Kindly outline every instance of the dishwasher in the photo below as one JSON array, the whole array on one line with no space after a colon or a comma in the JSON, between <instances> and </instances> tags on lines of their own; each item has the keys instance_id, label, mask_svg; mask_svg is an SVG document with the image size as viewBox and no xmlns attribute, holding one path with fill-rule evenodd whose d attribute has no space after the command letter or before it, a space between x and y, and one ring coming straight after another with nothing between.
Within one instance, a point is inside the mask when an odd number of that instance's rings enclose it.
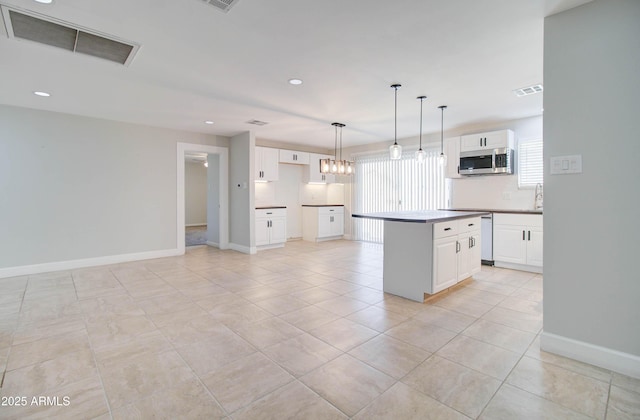
<instances>
[{"instance_id":1,"label":"dishwasher","mask_svg":"<svg viewBox=\"0 0 640 420\"><path fill-rule=\"evenodd\" d=\"M482 264L487 265L494 266L493 253L493 214L481 216L481 260Z\"/></svg>"}]
</instances>

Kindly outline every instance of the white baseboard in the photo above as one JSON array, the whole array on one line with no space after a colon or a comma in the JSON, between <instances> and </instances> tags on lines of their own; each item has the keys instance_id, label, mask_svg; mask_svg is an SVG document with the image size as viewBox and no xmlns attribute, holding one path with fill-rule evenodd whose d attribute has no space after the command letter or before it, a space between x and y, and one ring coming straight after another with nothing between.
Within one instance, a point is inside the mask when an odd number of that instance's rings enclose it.
<instances>
[{"instance_id":1,"label":"white baseboard","mask_svg":"<svg viewBox=\"0 0 640 420\"><path fill-rule=\"evenodd\" d=\"M538 273L543 274L543 267L532 266L528 265L517 264L505 262L495 261L494 264L495 267L511 269L530 272Z\"/></svg>"},{"instance_id":2,"label":"white baseboard","mask_svg":"<svg viewBox=\"0 0 640 420\"><path fill-rule=\"evenodd\" d=\"M11 277L74 269L114 264L127 262L160 258L182 255L184 253L177 249L164 250L127 254L82 259L47 263L16 267L0 268L0 278L4 278Z\"/></svg>"},{"instance_id":3,"label":"white baseboard","mask_svg":"<svg viewBox=\"0 0 640 420\"><path fill-rule=\"evenodd\" d=\"M234 250L242 253L249 254L255 254L256 252L256 247L248 247L246 246L233 243L229 243L228 249Z\"/></svg>"},{"instance_id":4,"label":"white baseboard","mask_svg":"<svg viewBox=\"0 0 640 420\"><path fill-rule=\"evenodd\" d=\"M607 348L546 332L541 333L541 349L553 353L617 372L632 377L640 379L640 357L635 355Z\"/></svg>"},{"instance_id":5,"label":"white baseboard","mask_svg":"<svg viewBox=\"0 0 640 420\"><path fill-rule=\"evenodd\" d=\"M207 240L206 245L211 246L216 248L220 248L220 245L219 244L215 242L208 241Z\"/></svg>"},{"instance_id":6,"label":"white baseboard","mask_svg":"<svg viewBox=\"0 0 640 420\"><path fill-rule=\"evenodd\" d=\"M186 224L185 223L185 227L194 227L207 226L207 225L206 221L205 223Z\"/></svg>"}]
</instances>

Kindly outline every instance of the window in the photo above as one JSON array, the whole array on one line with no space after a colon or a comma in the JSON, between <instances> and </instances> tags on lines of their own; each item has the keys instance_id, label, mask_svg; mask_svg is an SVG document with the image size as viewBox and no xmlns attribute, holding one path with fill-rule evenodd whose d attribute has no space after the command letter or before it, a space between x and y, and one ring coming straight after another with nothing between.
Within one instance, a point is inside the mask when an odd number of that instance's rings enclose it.
<instances>
[{"instance_id":1,"label":"window","mask_svg":"<svg viewBox=\"0 0 640 420\"><path fill-rule=\"evenodd\" d=\"M518 145L518 180L520 188L530 188L543 183L543 143L542 139L520 141Z\"/></svg>"},{"instance_id":2,"label":"window","mask_svg":"<svg viewBox=\"0 0 640 420\"><path fill-rule=\"evenodd\" d=\"M354 187L355 195L354 212L359 213L431 210L444 208L446 204L446 189L444 173L444 168L438 164L439 148L424 149L427 153L427 157L422 164L417 163L413 152L404 153L400 160L390 160L388 153L356 157L355 162ZM381 243L383 239L383 222L378 220L361 219L353 219L354 239L358 240Z\"/></svg>"}]
</instances>

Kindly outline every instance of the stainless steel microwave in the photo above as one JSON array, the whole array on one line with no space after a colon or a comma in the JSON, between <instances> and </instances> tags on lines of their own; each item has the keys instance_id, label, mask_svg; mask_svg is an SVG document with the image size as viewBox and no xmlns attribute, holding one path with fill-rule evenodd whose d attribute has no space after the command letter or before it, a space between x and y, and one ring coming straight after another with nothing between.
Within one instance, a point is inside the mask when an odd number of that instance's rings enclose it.
<instances>
[{"instance_id":1,"label":"stainless steel microwave","mask_svg":"<svg viewBox=\"0 0 640 420\"><path fill-rule=\"evenodd\" d=\"M514 171L514 153L513 149L507 148L499 148L497 149L489 149L465 152L460 152L459 171L460 175L478 175L501 174L512 174Z\"/></svg>"}]
</instances>

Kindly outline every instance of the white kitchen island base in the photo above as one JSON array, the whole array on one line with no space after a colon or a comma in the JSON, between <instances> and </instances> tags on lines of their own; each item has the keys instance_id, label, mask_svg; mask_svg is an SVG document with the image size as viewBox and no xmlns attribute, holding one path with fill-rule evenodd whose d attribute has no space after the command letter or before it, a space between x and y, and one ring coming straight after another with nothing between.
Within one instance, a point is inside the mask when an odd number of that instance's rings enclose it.
<instances>
[{"instance_id":1,"label":"white kitchen island base","mask_svg":"<svg viewBox=\"0 0 640 420\"><path fill-rule=\"evenodd\" d=\"M477 212L427 211L417 212L354 214L354 218L370 218L384 221L384 236L383 287L384 292L423 303L426 295L432 295L447 289L468 278L479 271L481 266L480 216L486 213Z\"/></svg>"}]
</instances>

